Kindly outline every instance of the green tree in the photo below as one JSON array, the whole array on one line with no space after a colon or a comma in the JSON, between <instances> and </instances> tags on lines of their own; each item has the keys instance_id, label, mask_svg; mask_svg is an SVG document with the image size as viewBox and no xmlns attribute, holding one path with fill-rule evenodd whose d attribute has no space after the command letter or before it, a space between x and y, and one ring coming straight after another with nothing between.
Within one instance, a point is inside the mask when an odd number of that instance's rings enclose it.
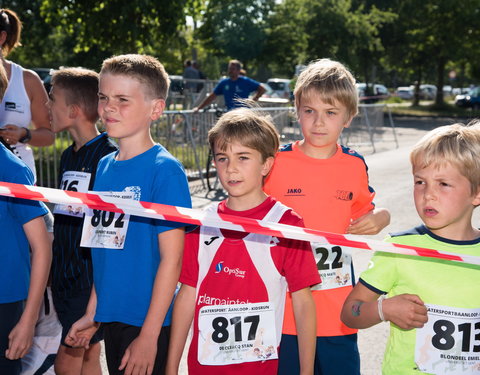
<instances>
[{"instance_id":1,"label":"green tree","mask_svg":"<svg viewBox=\"0 0 480 375\"><path fill-rule=\"evenodd\" d=\"M129 53L148 53L159 57L162 62L179 64L180 55L177 51L187 46L180 32L185 28L185 12L186 0L173 1L165 0L138 0L129 2L121 0L98 1L94 0L75 1L67 0L43 0L41 14L49 25L59 32L68 36L72 42L72 48L70 52L81 65L98 68L103 59L114 54Z\"/></svg>"},{"instance_id":2,"label":"green tree","mask_svg":"<svg viewBox=\"0 0 480 375\"><path fill-rule=\"evenodd\" d=\"M305 0L285 0L276 4L274 11L269 15L266 32L267 38L263 52L259 59L270 67L276 75L288 77L293 76L296 65L305 63L307 59L306 53L307 47L307 34L305 29L305 25L308 19L307 7Z\"/></svg>"},{"instance_id":3,"label":"green tree","mask_svg":"<svg viewBox=\"0 0 480 375\"><path fill-rule=\"evenodd\" d=\"M426 74L431 71L435 71L435 78L437 89L437 95L435 99L435 105L444 106L443 87L447 75L446 66L457 61L459 66L465 65L465 56L475 60L480 57L476 45L479 37L478 24L478 19L480 11L480 0L465 0L460 2L453 0L428 0L420 2L413 0L397 0L389 5L399 13L398 22L390 26L383 35L389 65L401 71L410 73L418 85L423 81Z\"/></svg>"},{"instance_id":4,"label":"green tree","mask_svg":"<svg viewBox=\"0 0 480 375\"><path fill-rule=\"evenodd\" d=\"M210 0L208 4L202 19L203 24L200 26L198 36L203 42L205 47L216 55L240 59L246 65L260 55L264 47L266 39L266 20L274 5L274 0Z\"/></svg>"}]
</instances>

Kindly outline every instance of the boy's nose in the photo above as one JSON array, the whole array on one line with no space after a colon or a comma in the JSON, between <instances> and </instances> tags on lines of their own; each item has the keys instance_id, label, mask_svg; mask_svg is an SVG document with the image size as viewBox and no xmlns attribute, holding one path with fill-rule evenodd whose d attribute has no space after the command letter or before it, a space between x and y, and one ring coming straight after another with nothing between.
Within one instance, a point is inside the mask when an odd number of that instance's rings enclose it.
<instances>
[{"instance_id":1,"label":"boy's nose","mask_svg":"<svg viewBox=\"0 0 480 375\"><path fill-rule=\"evenodd\" d=\"M424 194L425 199L430 200L435 199L436 195L436 193L435 189L431 186L428 185L425 187Z\"/></svg>"}]
</instances>

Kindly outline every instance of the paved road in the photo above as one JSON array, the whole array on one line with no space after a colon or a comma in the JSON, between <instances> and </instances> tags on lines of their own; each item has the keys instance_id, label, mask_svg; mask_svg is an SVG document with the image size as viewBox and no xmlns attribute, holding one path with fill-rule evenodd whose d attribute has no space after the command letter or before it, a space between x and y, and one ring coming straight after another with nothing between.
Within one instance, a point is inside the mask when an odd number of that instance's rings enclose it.
<instances>
[{"instance_id":1,"label":"paved road","mask_svg":"<svg viewBox=\"0 0 480 375\"><path fill-rule=\"evenodd\" d=\"M381 145L377 149L377 153L368 155L368 150L362 151L369 167L370 184L374 187L377 193L375 201L378 207L385 207L390 210L392 218L391 224L380 233L373 238L382 239L387 233L407 229L420 223L413 204L412 185L413 187L409 159L409 153L413 145L429 130L438 126L453 123L459 121L451 118L432 118L396 117L395 122L396 130L400 148L393 148L392 143ZM377 375L381 373L381 364L389 328L387 323L383 323L374 327L360 331L359 336L359 346L361 357L362 375ZM207 205L213 200L220 200L226 197L220 192L206 194L197 181L191 185L193 204L195 208L201 208ZM372 253L357 249L353 254L357 277L367 266ZM181 370L182 375L187 374L184 363ZM480 215L477 211L475 221L480 223Z\"/></svg>"}]
</instances>

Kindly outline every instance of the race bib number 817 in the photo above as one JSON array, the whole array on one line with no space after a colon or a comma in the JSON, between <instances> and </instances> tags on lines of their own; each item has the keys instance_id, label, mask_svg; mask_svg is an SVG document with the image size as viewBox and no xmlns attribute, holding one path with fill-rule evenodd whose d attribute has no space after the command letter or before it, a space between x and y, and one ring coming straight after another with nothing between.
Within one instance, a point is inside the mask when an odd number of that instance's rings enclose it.
<instances>
[{"instance_id":1,"label":"race bib number 817","mask_svg":"<svg viewBox=\"0 0 480 375\"><path fill-rule=\"evenodd\" d=\"M248 304L222 305L206 306L200 308L198 322L199 327L198 360L202 365L224 365L247 362L261 361L278 358L277 349L275 313L271 303L252 303Z\"/></svg>"}]
</instances>

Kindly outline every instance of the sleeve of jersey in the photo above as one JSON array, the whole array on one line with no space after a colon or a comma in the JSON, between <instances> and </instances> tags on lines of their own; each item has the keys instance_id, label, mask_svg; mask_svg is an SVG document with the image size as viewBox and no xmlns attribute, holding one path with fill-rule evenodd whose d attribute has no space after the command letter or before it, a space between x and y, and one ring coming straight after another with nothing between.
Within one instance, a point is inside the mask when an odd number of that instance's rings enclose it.
<instances>
[{"instance_id":1,"label":"sleeve of jersey","mask_svg":"<svg viewBox=\"0 0 480 375\"><path fill-rule=\"evenodd\" d=\"M191 196L189 191L188 182L185 173L177 163L171 162L163 165L157 176L157 183L154 184L155 188L153 202L174 206L191 208ZM160 233L166 230L187 226L185 223L166 221L160 220L156 220L157 232Z\"/></svg>"},{"instance_id":2,"label":"sleeve of jersey","mask_svg":"<svg viewBox=\"0 0 480 375\"><path fill-rule=\"evenodd\" d=\"M199 229L197 229L192 232L188 233L185 237L185 242L181 273L179 281L183 284L196 288L197 287L199 267L198 256L199 234Z\"/></svg>"},{"instance_id":3,"label":"sleeve of jersey","mask_svg":"<svg viewBox=\"0 0 480 375\"><path fill-rule=\"evenodd\" d=\"M395 254L380 252L375 252L374 256L371 259L368 269L360 275L360 282L365 286L374 292L380 294L388 293L394 286L398 278L398 274L400 270L397 269L396 255ZM407 270L403 270L403 272L408 272Z\"/></svg>"},{"instance_id":4,"label":"sleeve of jersey","mask_svg":"<svg viewBox=\"0 0 480 375\"><path fill-rule=\"evenodd\" d=\"M360 174L357 196L352 206L352 218L355 220L369 212L374 209L375 206L373 202L375 192L373 188L369 186L367 167L363 160L359 159L360 164L359 167L365 172Z\"/></svg>"},{"instance_id":5,"label":"sleeve of jersey","mask_svg":"<svg viewBox=\"0 0 480 375\"><path fill-rule=\"evenodd\" d=\"M224 82L226 82L223 80L219 82L215 88L214 87L213 93L218 96L221 95L223 95Z\"/></svg>"},{"instance_id":6,"label":"sleeve of jersey","mask_svg":"<svg viewBox=\"0 0 480 375\"><path fill-rule=\"evenodd\" d=\"M25 199L6 197L4 198L8 203L9 211L22 225L40 216L47 214L48 212L43 202ZM27 185L33 185L33 175L26 165L24 169L19 169L18 172L13 175L10 182Z\"/></svg>"},{"instance_id":7,"label":"sleeve of jersey","mask_svg":"<svg viewBox=\"0 0 480 375\"><path fill-rule=\"evenodd\" d=\"M257 90L260 85L260 83L254 80L247 77L249 85L249 90L253 91Z\"/></svg>"},{"instance_id":8,"label":"sleeve of jersey","mask_svg":"<svg viewBox=\"0 0 480 375\"><path fill-rule=\"evenodd\" d=\"M278 247L283 255L283 259L281 272L286 278L290 292L294 292L319 283L321 281L309 242L281 238ZM295 226L304 227L303 220L291 211L287 211L281 219L281 223Z\"/></svg>"}]
</instances>

